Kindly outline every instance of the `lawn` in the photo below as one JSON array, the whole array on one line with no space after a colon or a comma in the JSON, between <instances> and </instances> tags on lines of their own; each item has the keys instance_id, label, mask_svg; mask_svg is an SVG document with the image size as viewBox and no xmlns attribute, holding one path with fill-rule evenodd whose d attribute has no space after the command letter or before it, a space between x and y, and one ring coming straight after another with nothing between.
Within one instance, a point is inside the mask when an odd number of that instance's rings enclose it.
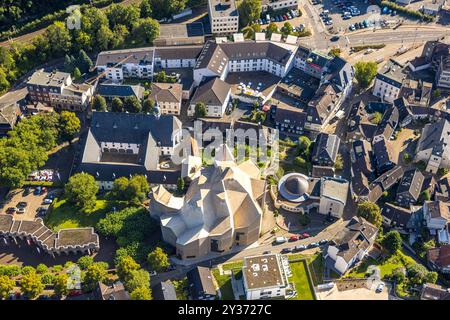
<instances>
[{"instance_id":1,"label":"lawn","mask_svg":"<svg viewBox=\"0 0 450 320\"><path fill-rule=\"evenodd\" d=\"M62 200L55 199L51 209L45 218L45 225L56 232L62 229L67 228L94 227L99 220L105 217L106 213L112 211L114 206L118 210L123 209L124 204L117 201L114 201L102 199L97 199L95 208L86 212L82 212L72 204L65 199L60 199Z\"/></svg>"},{"instance_id":2,"label":"lawn","mask_svg":"<svg viewBox=\"0 0 450 320\"><path fill-rule=\"evenodd\" d=\"M371 265L377 265L380 269L381 277L383 278L391 274L396 269L402 267L406 269L410 266L416 263L413 259L402 251L398 251L398 252L390 257L384 261L379 261L369 257L362 262L356 269L349 273L347 277L362 278L366 277L367 268Z\"/></svg>"},{"instance_id":3,"label":"lawn","mask_svg":"<svg viewBox=\"0 0 450 320\"><path fill-rule=\"evenodd\" d=\"M221 275L218 268L213 268L212 273L218 285L221 292L222 298L222 300L234 300L234 295L232 287L230 275L225 274Z\"/></svg>"},{"instance_id":4,"label":"lawn","mask_svg":"<svg viewBox=\"0 0 450 320\"><path fill-rule=\"evenodd\" d=\"M297 295L294 299L297 300L314 300L313 289L310 282L308 278L308 274L306 266L306 262L304 260L302 261L290 262L290 267L293 275L289 280L294 284Z\"/></svg>"}]
</instances>

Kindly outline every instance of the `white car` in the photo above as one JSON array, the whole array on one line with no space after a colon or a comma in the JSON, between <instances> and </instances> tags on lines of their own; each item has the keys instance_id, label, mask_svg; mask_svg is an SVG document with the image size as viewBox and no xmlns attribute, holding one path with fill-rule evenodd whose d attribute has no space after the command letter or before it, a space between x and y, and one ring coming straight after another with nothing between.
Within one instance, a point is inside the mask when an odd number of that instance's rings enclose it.
<instances>
[{"instance_id":1,"label":"white car","mask_svg":"<svg viewBox=\"0 0 450 320\"><path fill-rule=\"evenodd\" d=\"M155 271L151 271L149 272L150 276L156 276L157 274L157 272Z\"/></svg>"},{"instance_id":2,"label":"white car","mask_svg":"<svg viewBox=\"0 0 450 320\"><path fill-rule=\"evenodd\" d=\"M53 201L53 199L45 198L47 199L44 199L43 203L46 204L51 204Z\"/></svg>"},{"instance_id":3,"label":"white car","mask_svg":"<svg viewBox=\"0 0 450 320\"><path fill-rule=\"evenodd\" d=\"M384 283L380 283L377 287L376 289L376 293L381 293L383 290L385 286L385 285Z\"/></svg>"}]
</instances>

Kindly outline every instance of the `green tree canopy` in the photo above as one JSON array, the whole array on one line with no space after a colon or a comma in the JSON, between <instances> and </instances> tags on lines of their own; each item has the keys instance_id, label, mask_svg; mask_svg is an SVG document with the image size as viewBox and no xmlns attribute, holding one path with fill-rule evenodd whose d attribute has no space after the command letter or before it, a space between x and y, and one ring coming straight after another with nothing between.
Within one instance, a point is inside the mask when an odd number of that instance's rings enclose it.
<instances>
[{"instance_id":1,"label":"green tree canopy","mask_svg":"<svg viewBox=\"0 0 450 320\"><path fill-rule=\"evenodd\" d=\"M31 272L27 274L26 274L21 277L20 284L22 293L28 297L33 299L34 298L38 296L43 290L45 286L42 281L41 276L39 275L35 272Z\"/></svg>"},{"instance_id":2,"label":"green tree canopy","mask_svg":"<svg viewBox=\"0 0 450 320\"><path fill-rule=\"evenodd\" d=\"M170 265L170 263L167 255L162 248L158 247L156 247L153 251L149 253L147 261L151 269L160 272L166 270Z\"/></svg>"},{"instance_id":3,"label":"green tree canopy","mask_svg":"<svg viewBox=\"0 0 450 320\"><path fill-rule=\"evenodd\" d=\"M92 101L92 109L98 111L106 111L107 109L107 105L106 101L104 97L100 95L95 95ZM115 97L113 100L113 104L114 103L114 99L116 99Z\"/></svg>"},{"instance_id":4,"label":"green tree canopy","mask_svg":"<svg viewBox=\"0 0 450 320\"><path fill-rule=\"evenodd\" d=\"M68 286L68 276L65 274L64 273L56 275L53 282L55 294L60 297L67 295L69 291Z\"/></svg>"},{"instance_id":5,"label":"green tree canopy","mask_svg":"<svg viewBox=\"0 0 450 320\"><path fill-rule=\"evenodd\" d=\"M80 130L80 121L79 119L74 112L64 111L62 111L60 115L60 134L63 140L70 141L74 138L76 137Z\"/></svg>"},{"instance_id":6,"label":"green tree canopy","mask_svg":"<svg viewBox=\"0 0 450 320\"><path fill-rule=\"evenodd\" d=\"M367 88L375 77L377 73L377 64L374 62L368 62L360 61L355 64L355 77L362 89L363 88Z\"/></svg>"},{"instance_id":7,"label":"green tree canopy","mask_svg":"<svg viewBox=\"0 0 450 320\"><path fill-rule=\"evenodd\" d=\"M201 118L206 116L207 115L206 106L203 102L200 102L195 105L194 117L195 116L197 118Z\"/></svg>"},{"instance_id":8,"label":"green tree canopy","mask_svg":"<svg viewBox=\"0 0 450 320\"><path fill-rule=\"evenodd\" d=\"M145 18L138 21L133 29L132 33L134 41L135 41L136 45L147 45L152 44L155 39L159 36L160 32L160 27L158 21L151 18Z\"/></svg>"},{"instance_id":9,"label":"green tree canopy","mask_svg":"<svg viewBox=\"0 0 450 320\"><path fill-rule=\"evenodd\" d=\"M149 98L144 101L142 109L142 112L147 113L153 114L154 111L155 101Z\"/></svg>"},{"instance_id":10,"label":"green tree canopy","mask_svg":"<svg viewBox=\"0 0 450 320\"><path fill-rule=\"evenodd\" d=\"M15 281L9 278L8 276L4 275L0 275L0 299L7 299L9 295L13 290L15 286Z\"/></svg>"},{"instance_id":11,"label":"green tree canopy","mask_svg":"<svg viewBox=\"0 0 450 320\"><path fill-rule=\"evenodd\" d=\"M392 230L385 234L383 238L381 243L385 249L386 249L392 254L396 252L401 248L402 243L402 239L399 232L395 230Z\"/></svg>"},{"instance_id":12,"label":"green tree canopy","mask_svg":"<svg viewBox=\"0 0 450 320\"><path fill-rule=\"evenodd\" d=\"M135 96L130 96L132 97L126 97L124 100L124 109L129 112L132 113L138 113L142 110L142 106L140 102Z\"/></svg>"},{"instance_id":13,"label":"green tree canopy","mask_svg":"<svg viewBox=\"0 0 450 320\"><path fill-rule=\"evenodd\" d=\"M135 204L139 204L143 202L147 197L147 195L150 190L147 180L144 175L134 175L129 179L125 177L121 177L115 180L113 186L113 191L116 197L116 198L128 201Z\"/></svg>"},{"instance_id":14,"label":"green tree canopy","mask_svg":"<svg viewBox=\"0 0 450 320\"><path fill-rule=\"evenodd\" d=\"M65 187L65 194L68 200L75 204L79 207L84 211L91 209L95 207L96 199L96 195L99 189L99 187L93 176L86 173L78 173L70 177L69 181Z\"/></svg>"},{"instance_id":15,"label":"green tree canopy","mask_svg":"<svg viewBox=\"0 0 450 320\"><path fill-rule=\"evenodd\" d=\"M240 4L238 8L239 12L239 17L241 26L246 26L257 19L261 16L262 7L262 3L261 0L243 0Z\"/></svg>"},{"instance_id":16,"label":"green tree canopy","mask_svg":"<svg viewBox=\"0 0 450 320\"><path fill-rule=\"evenodd\" d=\"M140 266L131 256L126 256L121 258L120 258L116 266L117 273L121 279L125 281L131 277L133 271L139 270Z\"/></svg>"},{"instance_id":17,"label":"green tree canopy","mask_svg":"<svg viewBox=\"0 0 450 320\"><path fill-rule=\"evenodd\" d=\"M89 288L93 288L94 287L96 283L105 281L107 277L107 271L105 265L100 263L95 263L91 265L87 268L87 269L84 276L84 281L85 285Z\"/></svg>"},{"instance_id":18,"label":"green tree canopy","mask_svg":"<svg viewBox=\"0 0 450 320\"><path fill-rule=\"evenodd\" d=\"M107 11L107 15L109 22L111 28L113 28L117 25L122 25L126 26L130 31L134 24L139 20L140 16L140 8L134 5L126 6L119 4L112 4Z\"/></svg>"},{"instance_id":19,"label":"green tree canopy","mask_svg":"<svg viewBox=\"0 0 450 320\"><path fill-rule=\"evenodd\" d=\"M360 203L359 203L357 208L357 212L358 216L365 218L367 221L371 223L378 228L381 226L382 222L381 210L377 204L369 201L364 201Z\"/></svg>"},{"instance_id":20,"label":"green tree canopy","mask_svg":"<svg viewBox=\"0 0 450 320\"><path fill-rule=\"evenodd\" d=\"M94 263L94 260L92 256L90 256L86 255L86 256L81 257L77 260L77 264L81 270L85 270Z\"/></svg>"},{"instance_id":21,"label":"green tree canopy","mask_svg":"<svg viewBox=\"0 0 450 320\"><path fill-rule=\"evenodd\" d=\"M138 269L140 270L135 270L131 271L131 272L125 283L125 286L128 291L131 292L135 290L140 287L149 288L150 284L150 277L149 272L146 271L142 269Z\"/></svg>"},{"instance_id":22,"label":"green tree canopy","mask_svg":"<svg viewBox=\"0 0 450 320\"><path fill-rule=\"evenodd\" d=\"M111 108L113 112L123 112L123 104L122 100L118 97L114 97L111 103Z\"/></svg>"},{"instance_id":23,"label":"green tree canopy","mask_svg":"<svg viewBox=\"0 0 450 320\"><path fill-rule=\"evenodd\" d=\"M133 300L152 300L151 290L149 288L143 287L138 287L138 288L131 292L130 294L130 298Z\"/></svg>"}]
</instances>

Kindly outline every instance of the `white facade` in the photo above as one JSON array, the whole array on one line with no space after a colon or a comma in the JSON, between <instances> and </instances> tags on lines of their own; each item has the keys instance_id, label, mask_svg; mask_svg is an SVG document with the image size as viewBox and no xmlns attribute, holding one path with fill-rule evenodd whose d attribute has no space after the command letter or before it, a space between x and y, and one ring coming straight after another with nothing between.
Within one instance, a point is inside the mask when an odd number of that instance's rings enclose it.
<instances>
[{"instance_id":1,"label":"white facade","mask_svg":"<svg viewBox=\"0 0 450 320\"><path fill-rule=\"evenodd\" d=\"M270 0L267 2L262 4L262 11L264 12L268 10L270 8L275 11L278 10L286 8L292 8L297 9L298 7L298 0L285 0L275 1L277 0L271 1Z\"/></svg>"},{"instance_id":2,"label":"white facade","mask_svg":"<svg viewBox=\"0 0 450 320\"><path fill-rule=\"evenodd\" d=\"M236 5L234 0L208 0L208 11L211 27L211 32L214 34L230 34L238 32L239 26L239 17Z\"/></svg>"},{"instance_id":3,"label":"white facade","mask_svg":"<svg viewBox=\"0 0 450 320\"><path fill-rule=\"evenodd\" d=\"M222 105L209 105L205 103L206 109L206 117L222 117L225 112L226 108L227 107L230 100L231 94L231 90L230 90L227 95L226 99ZM188 116L194 116L195 112L195 104L190 104L188 110Z\"/></svg>"},{"instance_id":4,"label":"white facade","mask_svg":"<svg viewBox=\"0 0 450 320\"><path fill-rule=\"evenodd\" d=\"M381 80L381 79L376 78L375 83L373 87L373 94L378 97L380 97L383 101L391 103L399 97L400 89L399 87L393 85Z\"/></svg>"}]
</instances>

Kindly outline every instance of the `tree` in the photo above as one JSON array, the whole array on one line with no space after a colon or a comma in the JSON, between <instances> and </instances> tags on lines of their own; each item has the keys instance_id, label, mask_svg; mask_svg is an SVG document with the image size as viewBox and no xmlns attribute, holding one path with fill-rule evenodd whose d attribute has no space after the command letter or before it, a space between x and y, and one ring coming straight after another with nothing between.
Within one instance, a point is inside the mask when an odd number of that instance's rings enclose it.
<instances>
[{"instance_id":1,"label":"tree","mask_svg":"<svg viewBox=\"0 0 450 320\"><path fill-rule=\"evenodd\" d=\"M111 30L107 25L102 25L95 35L95 41L96 43L94 47L98 48L98 50L105 50L111 47L114 42L114 34Z\"/></svg>"},{"instance_id":2,"label":"tree","mask_svg":"<svg viewBox=\"0 0 450 320\"><path fill-rule=\"evenodd\" d=\"M430 283L435 284L437 282L438 278L438 273L433 271L432 272L428 272L424 279L424 283Z\"/></svg>"},{"instance_id":3,"label":"tree","mask_svg":"<svg viewBox=\"0 0 450 320\"><path fill-rule=\"evenodd\" d=\"M257 32L261 32L261 27L259 24L253 23L252 23L242 29L243 34L246 39L255 39L255 35Z\"/></svg>"},{"instance_id":4,"label":"tree","mask_svg":"<svg viewBox=\"0 0 450 320\"><path fill-rule=\"evenodd\" d=\"M66 53L70 51L72 45L71 40L71 36L64 22L58 21L52 25L47 28L45 32L45 39L52 45L49 47L49 51L50 56L55 57L61 57Z\"/></svg>"},{"instance_id":5,"label":"tree","mask_svg":"<svg viewBox=\"0 0 450 320\"><path fill-rule=\"evenodd\" d=\"M160 28L159 23L155 20L151 18L140 19L133 29L132 33L137 45L143 45L152 44L155 39L159 36L160 32Z\"/></svg>"},{"instance_id":6,"label":"tree","mask_svg":"<svg viewBox=\"0 0 450 320\"><path fill-rule=\"evenodd\" d=\"M382 115L379 111L375 112L371 120L370 119L371 123L375 124L379 124L380 123L382 119Z\"/></svg>"},{"instance_id":7,"label":"tree","mask_svg":"<svg viewBox=\"0 0 450 320\"><path fill-rule=\"evenodd\" d=\"M134 5L126 6L119 4L112 4L107 11L107 15L111 28L113 28L117 25L122 25L126 26L130 31L134 24L139 20L140 16L140 8Z\"/></svg>"},{"instance_id":8,"label":"tree","mask_svg":"<svg viewBox=\"0 0 450 320\"><path fill-rule=\"evenodd\" d=\"M82 75L81 72L78 67L75 67L72 74L74 79L74 80L78 80Z\"/></svg>"},{"instance_id":9,"label":"tree","mask_svg":"<svg viewBox=\"0 0 450 320\"><path fill-rule=\"evenodd\" d=\"M293 31L293 27L290 22L285 22L282 28L281 29L282 34L286 36L291 34Z\"/></svg>"},{"instance_id":10,"label":"tree","mask_svg":"<svg viewBox=\"0 0 450 320\"><path fill-rule=\"evenodd\" d=\"M123 112L123 104L122 100L118 97L114 97L111 103L111 108L113 112ZM105 107L106 109L106 106Z\"/></svg>"},{"instance_id":11,"label":"tree","mask_svg":"<svg viewBox=\"0 0 450 320\"><path fill-rule=\"evenodd\" d=\"M150 0L151 7L153 15L156 19L168 18L169 17L174 13L178 13L184 10L185 6L186 6L187 0L173 0L169 1L161 0Z\"/></svg>"},{"instance_id":12,"label":"tree","mask_svg":"<svg viewBox=\"0 0 450 320\"><path fill-rule=\"evenodd\" d=\"M155 101L149 98L145 100L143 104L142 111L144 113L148 113L152 114L154 111Z\"/></svg>"},{"instance_id":13,"label":"tree","mask_svg":"<svg viewBox=\"0 0 450 320\"><path fill-rule=\"evenodd\" d=\"M269 38L270 40L270 38L273 33L277 33L278 32L278 28L276 24L273 22L271 22L267 27L266 32L267 38Z\"/></svg>"},{"instance_id":14,"label":"tree","mask_svg":"<svg viewBox=\"0 0 450 320\"><path fill-rule=\"evenodd\" d=\"M69 291L68 286L68 277L65 273L56 275L53 282L55 294L60 297L67 295Z\"/></svg>"},{"instance_id":15,"label":"tree","mask_svg":"<svg viewBox=\"0 0 450 320\"><path fill-rule=\"evenodd\" d=\"M21 290L23 294L32 299L38 296L43 290L45 286L42 282L41 276L39 275L35 272L30 272L30 273L23 275L20 281Z\"/></svg>"},{"instance_id":16,"label":"tree","mask_svg":"<svg viewBox=\"0 0 450 320\"><path fill-rule=\"evenodd\" d=\"M132 270L128 278L125 283L125 288L126 286L127 291L131 292L138 288L142 287L149 288L150 282L150 273L142 269L138 269L140 270Z\"/></svg>"},{"instance_id":17,"label":"tree","mask_svg":"<svg viewBox=\"0 0 450 320\"><path fill-rule=\"evenodd\" d=\"M94 260L92 256L82 256L84 257L80 257L77 261L77 264L81 270L85 270L94 263Z\"/></svg>"},{"instance_id":18,"label":"tree","mask_svg":"<svg viewBox=\"0 0 450 320\"><path fill-rule=\"evenodd\" d=\"M139 287L130 293L130 298L133 300L151 300L152 298L150 289L146 287Z\"/></svg>"},{"instance_id":19,"label":"tree","mask_svg":"<svg viewBox=\"0 0 450 320\"><path fill-rule=\"evenodd\" d=\"M343 162L342 155L340 154L338 154L336 158L335 165L334 163L334 168L337 170L342 170L344 165L343 166Z\"/></svg>"},{"instance_id":20,"label":"tree","mask_svg":"<svg viewBox=\"0 0 450 320\"><path fill-rule=\"evenodd\" d=\"M73 73L75 61L74 57L66 54L64 60L64 71L68 73Z\"/></svg>"},{"instance_id":21,"label":"tree","mask_svg":"<svg viewBox=\"0 0 450 320\"><path fill-rule=\"evenodd\" d=\"M42 274L46 273L47 271L48 273L48 268L45 264L41 263L36 267L36 269L37 273Z\"/></svg>"},{"instance_id":22,"label":"tree","mask_svg":"<svg viewBox=\"0 0 450 320\"><path fill-rule=\"evenodd\" d=\"M355 77L358 82L360 86L360 87L364 89L368 87L376 75L377 73L377 64L374 62L368 62L360 61L355 64Z\"/></svg>"},{"instance_id":23,"label":"tree","mask_svg":"<svg viewBox=\"0 0 450 320\"><path fill-rule=\"evenodd\" d=\"M246 26L253 21L254 21L260 17L261 15L262 8L262 4L261 0L243 0L239 6L238 8L239 12L239 17L241 24L241 26Z\"/></svg>"},{"instance_id":24,"label":"tree","mask_svg":"<svg viewBox=\"0 0 450 320\"><path fill-rule=\"evenodd\" d=\"M116 197L119 199L130 201L131 203L138 204L142 203L146 199L147 195L150 190L148 183L144 175L134 175L129 179L125 177L121 177L115 180L113 186L113 191Z\"/></svg>"},{"instance_id":25,"label":"tree","mask_svg":"<svg viewBox=\"0 0 450 320\"><path fill-rule=\"evenodd\" d=\"M134 96L130 96L132 97L126 97L124 100L124 109L129 112L132 113L138 113L140 112L142 108L141 104L138 99Z\"/></svg>"},{"instance_id":26,"label":"tree","mask_svg":"<svg viewBox=\"0 0 450 320\"><path fill-rule=\"evenodd\" d=\"M10 83L7 77L7 75L5 69L2 67L0 67L0 93L3 93L7 91L10 87Z\"/></svg>"},{"instance_id":27,"label":"tree","mask_svg":"<svg viewBox=\"0 0 450 320\"><path fill-rule=\"evenodd\" d=\"M402 244L402 239L399 232L395 230L393 230L386 233L381 242L382 246L386 249L392 254L396 252L401 248Z\"/></svg>"},{"instance_id":28,"label":"tree","mask_svg":"<svg viewBox=\"0 0 450 320\"><path fill-rule=\"evenodd\" d=\"M304 159L300 156L299 156L294 159L294 161L295 165L299 166L301 168L307 168L307 163L305 159Z\"/></svg>"},{"instance_id":29,"label":"tree","mask_svg":"<svg viewBox=\"0 0 450 320\"><path fill-rule=\"evenodd\" d=\"M91 209L95 207L96 199L96 195L99 189L99 187L93 176L86 173L77 173L71 177L65 187L65 194L70 202L74 203L84 211Z\"/></svg>"},{"instance_id":30,"label":"tree","mask_svg":"<svg viewBox=\"0 0 450 320\"><path fill-rule=\"evenodd\" d=\"M141 18L145 18L152 17L152 12L153 14L152 7L150 1L151 0L142 0L141 4L140 5L140 16Z\"/></svg>"},{"instance_id":31,"label":"tree","mask_svg":"<svg viewBox=\"0 0 450 320\"><path fill-rule=\"evenodd\" d=\"M179 177L177 181L177 190L180 194L184 192L185 187L185 183L183 178L181 177Z\"/></svg>"},{"instance_id":32,"label":"tree","mask_svg":"<svg viewBox=\"0 0 450 320\"><path fill-rule=\"evenodd\" d=\"M195 118L201 118L206 116L207 114L206 107L204 103L202 102L200 102L195 105L195 109L194 114Z\"/></svg>"},{"instance_id":33,"label":"tree","mask_svg":"<svg viewBox=\"0 0 450 320\"><path fill-rule=\"evenodd\" d=\"M15 286L15 281L9 278L8 276L4 275L0 275L0 299L4 299L8 298L9 294L11 293Z\"/></svg>"},{"instance_id":34,"label":"tree","mask_svg":"<svg viewBox=\"0 0 450 320\"><path fill-rule=\"evenodd\" d=\"M107 271L104 264L98 263L94 263L88 267L85 273L84 279L84 283L86 284L88 288L93 288L94 285L98 282L103 282L107 277Z\"/></svg>"},{"instance_id":35,"label":"tree","mask_svg":"<svg viewBox=\"0 0 450 320\"><path fill-rule=\"evenodd\" d=\"M78 59L78 63L77 65L81 72L85 73L89 72L90 68L92 68L93 64L92 60L90 58L82 48L79 53Z\"/></svg>"},{"instance_id":36,"label":"tree","mask_svg":"<svg viewBox=\"0 0 450 320\"><path fill-rule=\"evenodd\" d=\"M368 201L364 201L360 203L359 202L357 209L357 215L364 218L378 228L380 227L382 223L382 219L381 212L379 206L375 203Z\"/></svg>"},{"instance_id":37,"label":"tree","mask_svg":"<svg viewBox=\"0 0 450 320\"><path fill-rule=\"evenodd\" d=\"M148 256L147 261L151 269L154 270L158 272L164 271L166 269L170 266L170 261L169 263L168 255L164 252L162 248L158 247L156 247Z\"/></svg>"},{"instance_id":38,"label":"tree","mask_svg":"<svg viewBox=\"0 0 450 320\"><path fill-rule=\"evenodd\" d=\"M120 259L116 265L116 269L117 273L120 278L121 279L125 281L131 277L133 271L139 270L140 266L131 256L125 256Z\"/></svg>"},{"instance_id":39,"label":"tree","mask_svg":"<svg viewBox=\"0 0 450 320\"><path fill-rule=\"evenodd\" d=\"M63 140L69 141L69 142L79 133L80 129L80 121L79 119L74 112L64 111L62 111L60 115L60 134Z\"/></svg>"},{"instance_id":40,"label":"tree","mask_svg":"<svg viewBox=\"0 0 450 320\"><path fill-rule=\"evenodd\" d=\"M107 110L107 106L106 101L104 97L100 95L95 95L92 101L92 109L99 111L105 111ZM114 99L116 99L115 97L113 100L113 104L114 103Z\"/></svg>"},{"instance_id":41,"label":"tree","mask_svg":"<svg viewBox=\"0 0 450 320\"><path fill-rule=\"evenodd\" d=\"M341 53L341 49L339 48L333 48L329 51L328 55L335 57L339 57Z\"/></svg>"},{"instance_id":42,"label":"tree","mask_svg":"<svg viewBox=\"0 0 450 320\"><path fill-rule=\"evenodd\" d=\"M305 154L310 147L311 145L311 140L306 136L300 136L298 139L298 150L300 155Z\"/></svg>"},{"instance_id":43,"label":"tree","mask_svg":"<svg viewBox=\"0 0 450 320\"><path fill-rule=\"evenodd\" d=\"M418 285L422 284L427 280L428 270L422 264L416 263L410 266L407 270L408 277L412 283Z\"/></svg>"}]
</instances>

